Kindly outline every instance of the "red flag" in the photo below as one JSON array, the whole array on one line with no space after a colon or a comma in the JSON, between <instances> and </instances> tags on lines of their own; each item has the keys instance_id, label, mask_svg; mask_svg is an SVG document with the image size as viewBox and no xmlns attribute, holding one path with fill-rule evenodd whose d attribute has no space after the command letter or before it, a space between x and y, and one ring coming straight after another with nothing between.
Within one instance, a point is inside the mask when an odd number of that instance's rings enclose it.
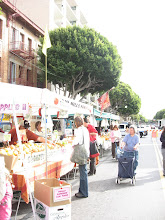
<instances>
[{"instance_id":1,"label":"red flag","mask_svg":"<svg viewBox=\"0 0 165 220\"><path fill-rule=\"evenodd\" d=\"M109 95L109 91L105 93L98 99L99 104L101 108L101 112L105 109L111 105L110 102Z\"/></svg>"}]
</instances>

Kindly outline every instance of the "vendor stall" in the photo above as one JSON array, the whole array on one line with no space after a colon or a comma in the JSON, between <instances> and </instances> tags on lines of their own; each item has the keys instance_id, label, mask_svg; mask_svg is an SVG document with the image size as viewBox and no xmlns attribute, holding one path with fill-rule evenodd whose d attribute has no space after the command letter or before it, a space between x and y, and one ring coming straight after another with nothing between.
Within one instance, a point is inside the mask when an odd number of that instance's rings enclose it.
<instances>
[{"instance_id":1,"label":"vendor stall","mask_svg":"<svg viewBox=\"0 0 165 220\"><path fill-rule=\"evenodd\" d=\"M95 124L97 121L97 126L100 134L98 138L98 143L100 147L100 156L103 156L103 150L107 150L107 149L111 148L111 143L109 131L109 126L113 123L111 122L115 122L116 125L120 118L118 115L111 114L113 113L102 112L96 109L93 109L93 120Z\"/></svg>"},{"instance_id":2,"label":"vendor stall","mask_svg":"<svg viewBox=\"0 0 165 220\"><path fill-rule=\"evenodd\" d=\"M72 151L72 142L74 137L70 137L66 138L61 141L60 140L58 133L55 133L55 140L53 145L47 143L47 137L48 116L57 115L59 111L61 115L65 112L65 116L61 116L61 118L65 118L68 114L85 114L89 115L93 113L93 109L91 106L57 95L57 94L46 89L41 89L29 87L0 83L0 114L6 113L14 115L14 117L17 133L18 138L18 142L0 150L0 154L8 158L12 159L12 164L10 164L10 169L12 173L13 177L13 181L16 190L20 190L23 198L28 204L29 200L29 192L34 190L34 180L47 177L55 177L60 178L61 176L66 174L74 168L74 164L70 162L70 158ZM20 131L18 127L17 116L22 116L25 120L27 117L29 121L33 120L34 116L38 117L40 114L40 119L45 126L45 144L39 144L32 142L28 142L20 136Z\"/></svg>"}]
</instances>

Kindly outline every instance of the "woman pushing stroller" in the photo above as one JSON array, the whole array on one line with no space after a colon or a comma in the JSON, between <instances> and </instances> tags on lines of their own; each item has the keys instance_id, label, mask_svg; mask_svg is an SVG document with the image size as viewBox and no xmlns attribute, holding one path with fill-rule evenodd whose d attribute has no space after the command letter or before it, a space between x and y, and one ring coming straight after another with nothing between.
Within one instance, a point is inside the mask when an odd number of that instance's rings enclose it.
<instances>
[{"instance_id":1,"label":"woman pushing stroller","mask_svg":"<svg viewBox=\"0 0 165 220\"><path fill-rule=\"evenodd\" d=\"M139 137L140 136L136 135L135 127L134 126L130 126L129 133L129 134L125 136L122 142L121 147L122 148L124 149L124 153L123 157L129 158L127 157L133 157L135 158L134 163L134 175L136 175L136 171L138 164L138 153L139 141Z\"/></svg>"}]
</instances>

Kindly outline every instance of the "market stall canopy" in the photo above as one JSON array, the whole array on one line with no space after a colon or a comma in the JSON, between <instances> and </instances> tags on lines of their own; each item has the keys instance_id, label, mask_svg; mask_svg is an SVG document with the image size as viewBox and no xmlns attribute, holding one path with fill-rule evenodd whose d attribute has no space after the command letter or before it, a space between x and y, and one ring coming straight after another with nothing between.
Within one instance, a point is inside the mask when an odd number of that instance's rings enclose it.
<instances>
[{"instance_id":1,"label":"market stall canopy","mask_svg":"<svg viewBox=\"0 0 165 220\"><path fill-rule=\"evenodd\" d=\"M110 119L119 121L120 120L120 116L105 112L102 112L102 115L101 112L102 111L100 111L96 109L94 109L94 116L96 116L100 118Z\"/></svg>"},{"instance_id":2,"label":"market stall canopy","mask_svg":"<svg viewBox=\"0 0 165 220\"><path fill-rule=\"evenodd\" d=\"M49 113L47 114L53 115L57 114L57 111L62 110L67 110L69 115L70 114L74 114L76 113L85 114L89 115L93 113L93 107L91 106L59 95L54 92L52 92L47 89L43 89L25 86L16 85L7 83L0 83L0 113L5 111L7 113L12 110L12 105L13 103L17 106L18 112L24 113L26 114L28 110L29 105L33 107L32 114L33 115L39 115L38 111L40 107L44 104L47 105Z\"/></svg>"}]
</instances>

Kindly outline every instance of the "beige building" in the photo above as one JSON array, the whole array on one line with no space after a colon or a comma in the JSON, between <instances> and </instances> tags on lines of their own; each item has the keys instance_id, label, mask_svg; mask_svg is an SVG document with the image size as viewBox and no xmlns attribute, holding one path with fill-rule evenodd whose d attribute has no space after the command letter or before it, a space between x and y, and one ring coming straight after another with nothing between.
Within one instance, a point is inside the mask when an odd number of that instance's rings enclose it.
<instances>
[{"instance_id":1,"label":"beige building","mask_svg":"<svg viewBox=\"0 0 165 220\"><path fill-rule=\"evenodd\" d=\"M44 31L26 16L19 10L10 2L6 0L2 0L0 4L3 12L0 16L0 81L10 83L31 86L37 86L37 76L38 68L36 68L37 56L37 52L39 45L39 37L44 35Z\"/></svg>"},{"instance_id":2,"label":"beige building","mask_svg":"<svg viewBox=\"0 0 165 220\"><path fill-rule=\"evenodd\" d=\"M72 25L76 25L83 26L87 24L87 21L79 7L76 0L15 0L8 0L12 3L16 5L15 6L25 14L40 27L44 30L45 30L46 25L48 26L49 30L52 30L59 27L64 27Z\"/></svg>"}]
</instances>

